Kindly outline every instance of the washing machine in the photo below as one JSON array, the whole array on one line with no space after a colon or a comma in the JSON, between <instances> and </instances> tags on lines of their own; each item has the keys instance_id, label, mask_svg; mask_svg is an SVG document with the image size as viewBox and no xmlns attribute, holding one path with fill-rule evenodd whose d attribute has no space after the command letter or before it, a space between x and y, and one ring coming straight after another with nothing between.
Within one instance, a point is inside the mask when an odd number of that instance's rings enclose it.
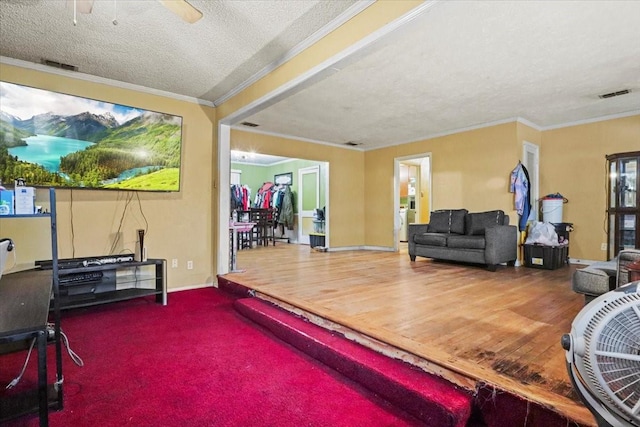
<instances>
[{"instance_id":1,"label":"washing machine","mask_svg":"<svg viewBox=\"0 0 640 427\"><path fill-rule=\"evenodd\" d=\"M400 208L399 212L400 222L399 240L402 242L407 242L408 238L407 227L407 214L408 210L405 208Z\"/></svg>"}]
</instances>

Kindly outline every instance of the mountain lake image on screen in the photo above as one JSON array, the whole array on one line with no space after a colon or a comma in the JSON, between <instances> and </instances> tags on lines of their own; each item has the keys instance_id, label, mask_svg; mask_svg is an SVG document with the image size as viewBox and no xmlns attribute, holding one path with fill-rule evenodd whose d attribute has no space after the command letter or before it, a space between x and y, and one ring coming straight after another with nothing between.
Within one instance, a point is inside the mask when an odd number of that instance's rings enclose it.
<instances>
[{"instance_id":1,"label":"mountain lake image on screen","mask_svg":"<svg viewBox=\"0 0 640 427\"><path fill-rule=\"evenodd\" d=\"M182 130L182 117L174 115L59 93L0 81L0 182L9 182L22 177L30 186L74 188L175 192L180 190Z\"/></svg>"}]
</instances>

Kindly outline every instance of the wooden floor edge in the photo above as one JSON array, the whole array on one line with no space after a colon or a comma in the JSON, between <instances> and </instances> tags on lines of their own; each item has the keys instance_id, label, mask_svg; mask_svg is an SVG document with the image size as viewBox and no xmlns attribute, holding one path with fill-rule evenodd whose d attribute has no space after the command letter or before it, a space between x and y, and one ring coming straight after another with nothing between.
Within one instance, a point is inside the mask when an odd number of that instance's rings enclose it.
<instances>
[{"instance_id":1,"label":"wooden floor edge","mask_svg":"<svg viewBox=\"0 0 640 427\"><path fill-rule=\"evenodd\" d=\"M596 426L593 416L586 408L580 407L569 399L559 396L547 398L547 391L542 391L543 398L539 395L533 395L522 390L522 387L506 387L502 384L496 384L488 379L472 376L462 370L452 368L436 361L429 360L362 332L353 329L336 319L332 319L323 314L316 313L311 309L303 304L295 304L273 296L261 290L255 290L251 293L256 297L269 302L283 309L306 319L316 325L341 334L346 338L389 357L403 361L419 368L426 372L440 377L475 394L479 388L491 388L496 391L509 393L541 406L583 426ZM509 383L515 381L504 378L504 382Z\"/></svg>"}]
</instances>

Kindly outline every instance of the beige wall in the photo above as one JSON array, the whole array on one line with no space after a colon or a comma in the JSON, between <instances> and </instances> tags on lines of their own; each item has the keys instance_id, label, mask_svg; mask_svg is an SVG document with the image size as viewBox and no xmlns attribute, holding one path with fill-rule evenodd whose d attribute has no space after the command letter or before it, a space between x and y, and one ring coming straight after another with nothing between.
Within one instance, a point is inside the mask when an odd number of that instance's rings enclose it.
<instances>
[{"instance_id":1,"label":"beige wall","mask_svg":"<svg viewBox=\"0 0 640 427\"><path fill-rule=\"evenodd\" d=\"M640 146L640 115L545 131L540 131L518 122L484 128L378 150L365 152L366 245L393 247L393 174L394 158L430 152L432 156L433 205L432 210L446 208L465 208L475 211L494 209L502 209L510 215L512 224L517 224L518 217L513 204L513 194L508 191L510 173L522 155L522 142L527 141L540 145L540 195L559 192L570 200L563 208L563 221L574 223L574 231L570 237L571 244L570 251L571 258L586 260L604 260L607 253L600 250L601 243L606 242L605 222L606 196L606 184L605 155L620 152L637 151Z\"/></svg>"},{"instance_id":2,"label":"beige wall","mask_svg":"<svg viewBox=\"0 0 640 427\"><path fill-rule=\"evenodd\" d=\"M328 220L327 224L331 248L362 246L365 241L364 217L366 208L364 194L364 152L356 150L304 142L272 136L236 130L231 131L231 149L245 151L255 151L260 153L288 157L318 161L329 162L329 189Z\"/></svg>"},{"instance_id":3,"label":"beige wall","mask_svg":"<svg viewBox=\"0 0 640 427\"><path fill-rule=\"evenodd\" d=\"M168 266L168 288L202 285L213 281L214 261L212 256L213 224L218 219L216 197L212 197L212 166L217 163L212 141L215 136L215 110L209 107L163 97L8 65L0 64L0 80L86 97L183 116L183 138L181 191L176 193L156 193L58 189L57 194L59 256L63 258L108 255L119 227L121 234L115 253L125 253L134 249L136 228L145 228L145 217L148 224L147 245L149 258L179 259L179 267L175 270ZM51 257L48 224L45 220L1 219L0 224L0 236L13 237L16 241L19 268L27 268L35 259L47 259ZM120 228L120 223L127 197L132 197ZM46 200L46 191L38 191L37 201ZM194 270L186 270L186 260L194 261Z\"/></svg>"},{"instance_id":4,"label":"beige wall","mask_svg":"<svg viewBox=\"0 0 640 427\"><path fill-rule=\"evenodd\" d=\"M600 251L601 243L606 243L605 220L607 175L605 155L623 152L638 151L640 147L640 115L630 117L603 121L542 132L542 140L540 174L541 196L551 193L559 192L570 201L563 206L563 221L574 223L574 230L570 236L570 258L590 260L605 260L607 251Z\"/></svg>"},{"instance_id":5,"label":"beige wall","mask_svg":"<svg viewBox=\"0 0 640 427\"><path fill-rule=\"evenodd\" d=\"M367 233L366 244L373 246L393 247L393 231L394 158L431 152L432 180L432 210L450 208L465 208L472 211L502 209L510 215L513 224L517 219L517 215L513 209L513 194L509 192L509 183L510 173L518 162L521 151L516 149L516 122L484 128L407 144L365 152L365 198L367 203L365 221Z\"/></svg>"}]
</instances>

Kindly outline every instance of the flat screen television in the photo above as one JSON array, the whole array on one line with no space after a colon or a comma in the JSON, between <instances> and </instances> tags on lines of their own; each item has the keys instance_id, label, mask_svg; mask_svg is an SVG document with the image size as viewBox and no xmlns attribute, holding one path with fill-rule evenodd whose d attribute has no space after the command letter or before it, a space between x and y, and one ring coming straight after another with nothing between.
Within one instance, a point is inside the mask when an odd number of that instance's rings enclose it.
<instances>
[{"instance_id":1,"label":"flat screen television","mask_svg":"<svg viewBox=\"0 0 640 427\"><path fill-rule=\"evenodd\" d=\"M164 113L54 92L6 82L0 82L0 180L5 183L13 183L15 179L23 178L28 186L173 192L180 191L182 130L182 117Z\"/></svg>"}]
</instances>

